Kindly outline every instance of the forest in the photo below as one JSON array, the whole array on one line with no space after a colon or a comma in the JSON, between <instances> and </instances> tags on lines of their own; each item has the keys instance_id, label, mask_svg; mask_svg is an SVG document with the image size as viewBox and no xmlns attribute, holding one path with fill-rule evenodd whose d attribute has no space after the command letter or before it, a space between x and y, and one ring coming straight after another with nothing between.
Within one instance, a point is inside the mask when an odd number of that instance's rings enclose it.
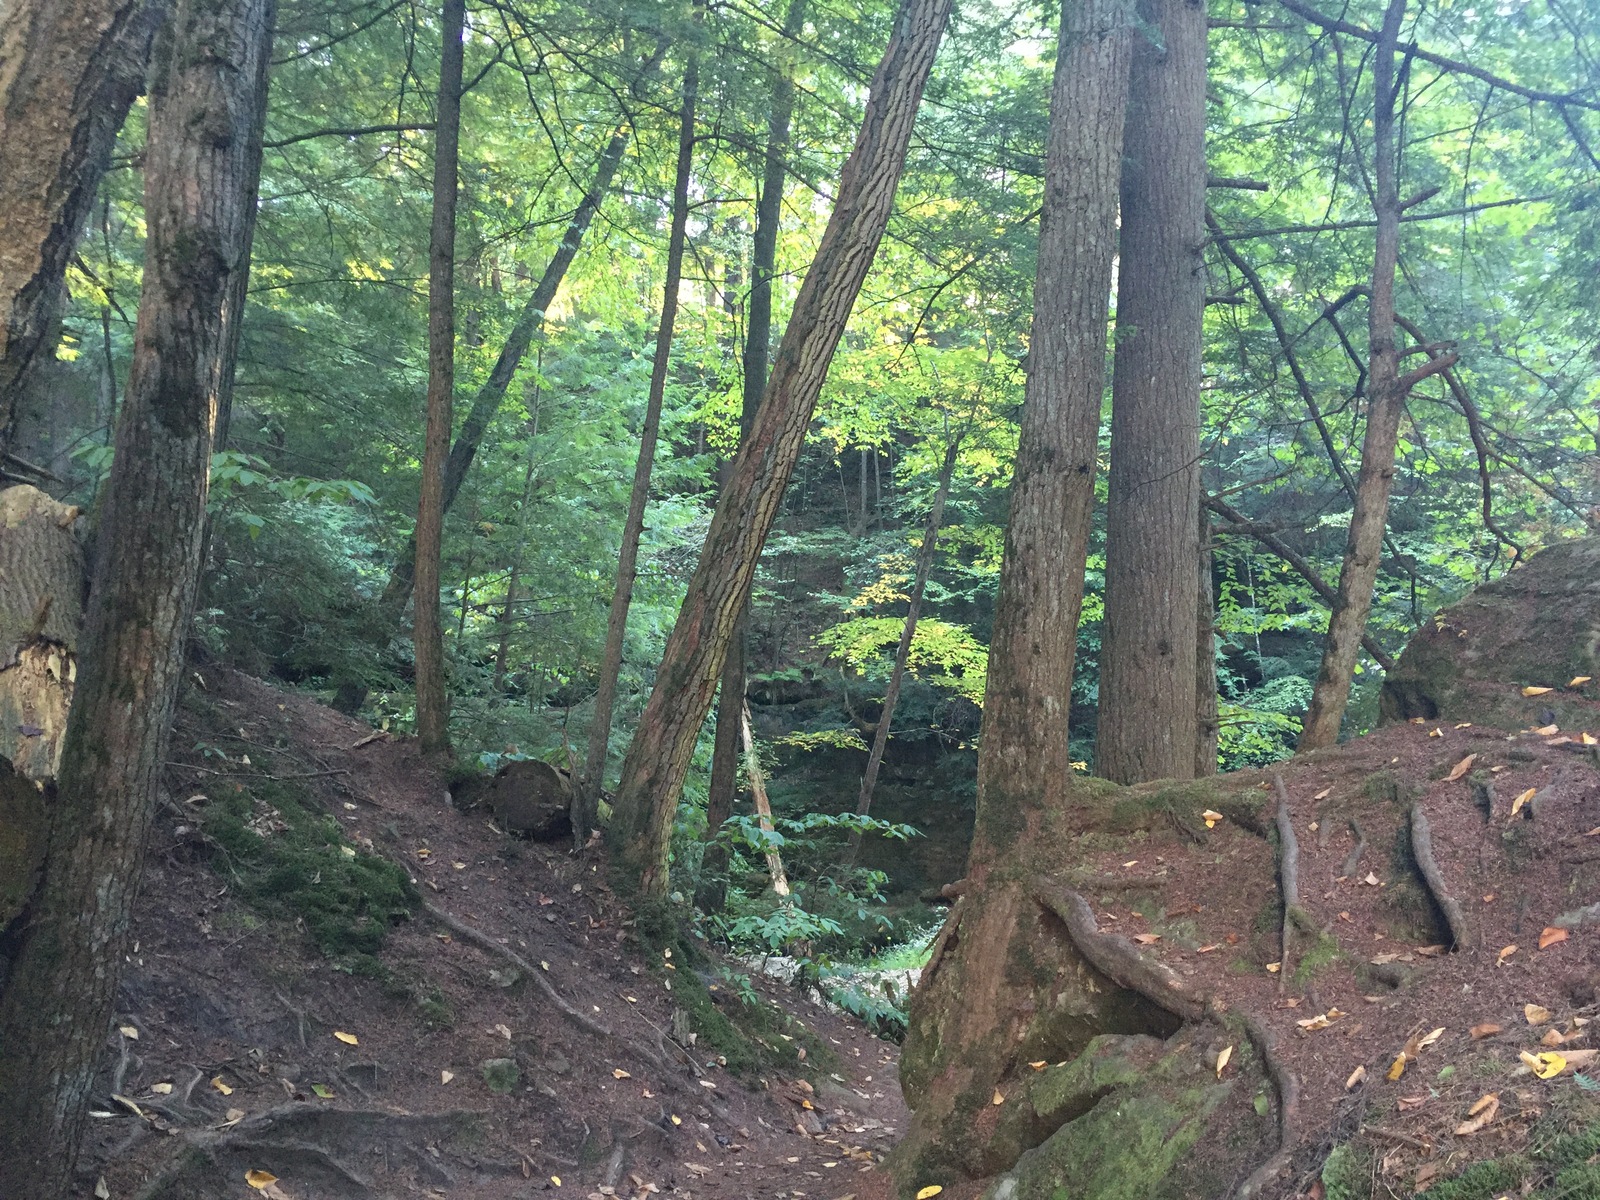
<instances>
[{"instance_id":1,"label":"forest","mask_svg":"<svg viewBox=\"0 0 1600 1200\"><path fill-rule=\"evenodd\" d=\"M1600 12L1582 0L1346 0L895 0L623 0L0 0L0 1198L83 1196L108 1057L140 940L141 884L175 826L244 899L260 844L300 836L273 788L294 784L320 830L352 765L271 758L222 712L258 679L388 754L402 784L543 847L600 885L658 977L674 955L747 963L779 958L900 1050L899 1081L915 1119L884 1173L886 1196L1123 1196L1082 1176L1083 1106L1030 1093L1030 1122L971 1130L1044 1063L1176 1080L1172 1046L1228 1009L1282 1143L1259 1170L1179 1185L1147 1155L1148 1195L1403 1195L1339 1189L1291 1119L1304 1076L1230 983L1203 1002L1148 949L1173 930L1124 939L1081 896L1165 843L1176 862L1241 829L1245 875L1282 899L1255 935L1283 992L1298 931L1306 968L1337 940L1295 895L1296 856L1332 855L1348 819L1352 866L1393 819L1400 866L1430 914L1415 940L1484 953L1447 894L1460 845L1433 850L1420 796L1460 760L1422 762L1493 723L1553 745L1527 795L1579 788L1559 754L1593 746L1587 540L1600 526ZM381 928L439 912L415 878L367 842L308 839L359 898L375 940L358 953L296 917L322 957L380 979ZM1511 594L1545 598L1480 618L1470 636L1525 639L1482 673L1457 612ZM1250 1118L1244 1091L1165 1115L1174 1129ZM1516 685L1504 698L1439 701L1447 677ZM1366 783L1313 796L1313 773L1360 759ZM1564 875L1569 909L1600 883ZM222 778L257 807L225 814Z\"/></svg>"}]
</instances>

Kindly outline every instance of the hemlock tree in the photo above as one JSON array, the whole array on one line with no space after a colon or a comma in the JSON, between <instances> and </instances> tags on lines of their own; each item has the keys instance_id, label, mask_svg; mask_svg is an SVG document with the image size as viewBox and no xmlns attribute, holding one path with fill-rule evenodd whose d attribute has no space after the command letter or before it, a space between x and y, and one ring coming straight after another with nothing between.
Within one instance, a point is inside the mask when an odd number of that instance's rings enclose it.
<instances>
[{"instance_id":1,"label":"hemlock tree","mask_svg":"<svg viewBox=\"0 0 1600 1200\"><path fill-rule=\"evenodd\" d=\"M658 669L656 682L623 765L611 827L619 871L649 896L666 893L671 824L696 739L713 699L737 616L746 603L760 554L803 445L812 413L833 356L888 221L921 97L949 16L951 0L904 0L871 88L861 131L841 174L835 205L812 265L798 295L752 428L740 447Z\"/></svg>"},{"instance_id":2,"label":"hemlock tree","mask_svg":"<svg viewBox=\"0 0 1600 1200\"><path fill-rule=\"evenodd\" d=\"M157 52L146 157L145 208L149 230L134 355L98 537L79 678L36 884L19 916L1 932L10 969L0 981L0 1194L11 1200L57 1200L68 1191L87 1116L89 1091L108 1031L166 749L200 569L214 419L231 391L240 327L238 276L248 271L259 175L274 0L179 0Z\"/></svg>"},{"instance_id":3,"label":"hemlock tree","mask_svg":"<svg viewBox=\"0 0 1600 1200\"><path fill-rule=\"evenodd\" d=\"M1154 33L1140 38L1133 57L1123 161L1106 546L1105 617L1101 655L1095 772L1120 784L1194 775L1196 754L1199 533L1200 395L1204 272L1206 11L1193 0L1148 0L1140 17Z\"/></svg>"}]
</instances>

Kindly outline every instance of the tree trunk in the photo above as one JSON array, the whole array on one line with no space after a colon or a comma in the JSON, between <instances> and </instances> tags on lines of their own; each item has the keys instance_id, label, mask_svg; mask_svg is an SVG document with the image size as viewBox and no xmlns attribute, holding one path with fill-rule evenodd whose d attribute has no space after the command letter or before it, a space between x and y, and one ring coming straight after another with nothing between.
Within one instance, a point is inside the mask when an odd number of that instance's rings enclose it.
<instances>
[{"instance_id":1,"label":"tree trunk","mask_svg":"<svg viewBox=\"0 0 1600 1200\"><path fill-rule=\"evenodd\" d=\"M856 814L866 817L870 812L876 781L891 730L892 720L906 670L929 574L931 570L944 509L958 459L962 436L959 432L948 444L928 517L925 524L906 615L873 741L859 791ZM853 866L858 856L862 838L860 831L852 831L844 861L847 866Z\"/></svg>"},{"instance_id":2,"label":"tree trunk","mask_svg":"<svg viewBox=\"0 0 1600 1200\"><path fill-rule=\"evenodd\" d=\"M794 84L786 70L773 71L768 135L752 236L752 266L743 357L741 438L748 435L767 382L772 330L772 295L795 92ZM707 802L707 842L701 864L702 886L697 890L696 903L705 912L720 910L725 898L726 849L715 837L732 812L737 783L740 717L747 689L747 638L749 626L747 594L734 626L719 683L715 736ZM807 0L790 0L783 27L786 39L795 39L803 29ZM724 463L719 480L719 493L727 491L731 464Z\"/></svg>"},{"instance_id":3,"label":"tree trunk","mask_svg":"<svg viewBox=\"0 0 1600 1200\"><path fill-rule=\"evenodd\" d=\"M1084 0L1064 8L1054 77L1026 390L991 646L980 742L976 823L965 891L946 926L938 953L913 996L901 1082L916 1116L891 1165L902 1191L929 1181L934 1167L977 1175L989 1170L991 1150L971 1114L987 1110L994 1088L1011 1065L1025 1058L1065 1059L1105 1025L1112 1005L1126 1002L1115 990L1102 992L1045 1042L1017 1044L1017 1014L1051 1004L1034 988L1035 978L1083 978L1083 966L1056 942L1047 949L1030 937L1039 927L1027 882L1078 833L1071 810L1074 789L1068 751L1068 728L1076 637L1091 524L1119 177L1132 39L1119 0ZM1185 595L1192 605L1192 575L1186 575Z\"/></svg>"},{"instance_id":4,"label":"tree trunk","mask_svg":"<svg viewBox=\"0 0 1600 1200\"><path fill-rule=\"evenodd\" d=\"M759 827L765 834L774 832L771 807L753 738L748 703L741 704L740 728L747 773ZM764 855L774 893L781 898L788 898L791 893L780 853L775 849L769 849Z\"/></svg>"},{"instance_id":5,"label":"tree trunk","mask_svg":"<svg viewBox=\"0 0 1600 1200\"><path fill-rule=\"evenodd\" d=\"M108 1031L177 691L201 559L213 421L231 388L241 314L228 304L244 293L232 281L247 271L255 216L273 0L179 0L162 43L151 101L144 206L149 228L134 353L97 547L82 659L40 880L19 916L0 936L10 973L0 983L0 1194L11 1200L57 1200L68 1192L86 1117L89 1092Z\"/></svg>"},{"instance_id":6,"label":"tree trunk","mask_svg":"<svg viewBox=\"0 0 1600 1200\"><path fill-rule=\"evenodd\" d=\"M8 449L15 409L30 367L46 345L57 314L65 269L91 208L114 143L130 105L144 86L153 33L167 12L166 0L10 0L0 8L0 455Z\"/></svg>"},{"instance_id":7,"label":"tree trunk","mask_svg":"<svg viewBox=\"0 0 1600 1200\"><path fill-rule=\"evenodd\" d=\"M786 329L754 423L735 460L729 486L719 500L701 555L664 653L655 684L623 766L612 827L619 869L650 895L665 894L671 824L695 742L717 686L733 626L746 601L764 543L797 460L833 354L887 224L919 103L950 11L950 0L904 0L888 48L872 84L861 133L841 176L835 207Z\"/></svg>"},{"instance_id":8,"label":"tree trunk","mask_svg":"<svg viewBox=\"0 0 1600 1200\"><path fill-rule=\"evenodd\" d=\"M1372 61L1374 88L1374 205L1377 222L1369 314L1369 399L1362 455L1337 594L1332 608L1321 664L1297 748L1300 752L1337 743L1379 569L1396 461L1399 426L1409 392L1416 383L1453 365L1456 355L1443 355L1401 377L1394 302L1401 210L1397 181L1398 155L1395 138L1397 87L1394 62L1405 0L1390 0Z\"/></svg>"},{"instance_id":9,"label":"tree trunk","mask_svg":"<svg viewBox=\"0 0 1600 1200\"><path fill-rule=\"evenodd\" d=\"M494 665L494 689L503 695L507 679L511 640L525 551L525 522L527 508L531 497L536 470L536 460L531 449L518 510L517 541L509 567L505 598L498 624L498 643ZM537 432L538 416L536 401L532 422L535 436Z\"/></svg>"},{"instance_id":10,"label":"tree trunk","mask_svg":"<svg viewBox=\"0 0 1600 1200\"><path fill-rule=\"evenodd\" d=\"M424 755L450 755L449 709L440 602L445 466L453 421L455 314L454 288L456 216L459 168L459 136L464 46L465 0L443 0L441 15L441 63L436 102L436 139L433 177L429 283L429 376L426 406L426 426L415 547L416 600L413 612L417 730Z\"/></svg>"},{"instance_id":11,"label":"tree trunk","mask_svg":"<svg viewBox=\"0 0 1600 1200\"><path fill-rule=\"evenodd\" d=\"M1215 603L1210 521L1206 507L1197 506L1199 528L1198 549L1197 629L1196 652L1196 742L1194 774L1197 779L1217 775L1220 727L1216 667Z\"/></svg>"},{"instance_id":12,"label":"tree trunk","mask_svg":"<svg viewBox=\"0 0 1600 1200\"><path fill-rule=\"evenodd\" d=\"M698 52L691 47L687 53L683 81L679 136L663 299L639 452L624 527L583 774L574 791L572 822L575 843L581 847L598 821L598 806L604 779L616 691L621 668L627 620L635 583L638 549L641 540L670 361L686 242L690 184L695 144L695 113L698 91Z\"/></svg>"},{"instance_id":13,"label":"tree trunk","mask_svg":"<svg viewBox=\"0 0 1600 1200\"><path fill-rule=\"evenodd\" d=\"M1133 56L1121 188L1121 219L1106 544L1105 611L1095 763L1096 774L1121 783L1193 776L1197 743L1195 571L1198 557L1200 391L1204 270L1206 11L1192 0L1145 0L1140 17L1159 31L1164 53L1150 37L1141 38Z\"/></svg>"}]
</instances>

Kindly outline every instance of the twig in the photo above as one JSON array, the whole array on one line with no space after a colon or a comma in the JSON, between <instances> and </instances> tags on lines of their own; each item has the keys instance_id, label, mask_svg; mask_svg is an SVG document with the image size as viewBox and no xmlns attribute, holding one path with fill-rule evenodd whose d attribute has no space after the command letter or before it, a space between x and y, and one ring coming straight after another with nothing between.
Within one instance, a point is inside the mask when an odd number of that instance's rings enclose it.
<instances>
[{"instance_id":1,"label":"twig","mask_svg":"<svg viewBox=\"0 0 1600 1200\"><path fill-rule=\"evenodd\" d=\"M1466 921L1459 903L1447 888L1433 851L1430 828L1419 801L1411 807L1411 829L1413 853L1425 882L1445 917L1455 950L1470 949L1471 940Z\"/></svg>"},{"instance_id":2,"label":"twig","mask_svg":"<svg viewBox=\"0 0 1600 1200\"><path fill-rule=\"evenodd\" d=\"M1300 905L1298 882L1298 863L1299 849L1290 811L1288 793L1281 775L1274 774L1274 785L1278 800L1276 826L1279 837L1279 873L1283 905L1283 912L1278 989L1281 995L1286 989L1286 982L1290 974L1290 959L1293 931Z\"/></svg>"},{"instance_id":3,"label":"twig","mask_svg":"<svg viewBox=\"0 0 1600 1200\"><path fill-rule=\"evenodd\" d=\"M1036 902L1062 920L1072 942L1084 959L1117 985L1140 994L1161 1008L1185 1020L1198 1021L1210 1015L1211 1005L1168 967L1140 952L1132 942L1120 935L1100 931L1091 908L1081 895L1058 885L1047 877L1039 875L1033 882L1031 893Z\"/></svg>"},{"instance_id":4,"label":"twig","mask_svg":"<svg viewBox=\"0 0 1600 1200\"><path fill-rule=\"evenodd\" d=\"M1300 1088L1298 1079L1277 1054L1275 1037L1254 1015L1244 1014L1243 1019L1248 1035L1261 1058L1278 1094L1279 1106L1279 1149L1249 1176L1235 1194L1235 1200L1253 1200L1287 1166L1299 1144L1298 1111Z\"/></svg>"},{"instance_id":5,"label":"twig","mask_svg":"<svg viewBox=\"0 0 1600 1200\"><path fill-rule=\"evenodd\" d=\"M350 774L350 770L345 768L281 774L269 773L239 773L214 769L198 765L174 761L169 761L165 765L232 779L269 779L276 780L301 779Z\"/></svg>"},{"instance_id":6,"label":"twig","mask_svg":"<svg viewBox=\"0 0 1600 1200\"><path fill-rule=\"evenodd\" d=\"M363 747L375 741L388 736L387 731L379 729L369 733L343 749L347 751L352 751Z\"/></svg>"},{"instance_id":7,"label":"twig","mask_svg":"<svg viewBox=\"0 0 1600 1200\"><path fill-rule=\"evenodd\" d=\"M1352 816L1349 822L1349 827L1356 839L1356 844L1341 866L1340 873L1341 877L1353 877L1366 847L1366 840L1364 832L1358 820Z\"/></svg>"},{"instance_id":8,"label":"twig","mask_svg":"<svg viewBox=\"0 0 1600 1200\"><path fill-rule=\"evenodd\" d=\"M1399 1131L1375 1126L1361 1126L1361 1133L1378 1138L1410 1146L1426 1152L1432 1152L1433 1146L1429 1143Z\"/></svg>"}]
</instances>

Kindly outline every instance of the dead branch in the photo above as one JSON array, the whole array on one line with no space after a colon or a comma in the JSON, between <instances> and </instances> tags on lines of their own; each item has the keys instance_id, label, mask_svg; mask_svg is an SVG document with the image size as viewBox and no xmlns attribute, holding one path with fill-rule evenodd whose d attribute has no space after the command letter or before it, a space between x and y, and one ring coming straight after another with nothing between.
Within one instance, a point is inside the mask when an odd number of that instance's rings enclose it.
<instances>
[{"instance_id":1,"label":"dead branch","mask_svg":"<svg viewBox=\"0 0 1600 1200\"><path fill-rule=\"evenodd\" d=\"M1298 1077L1290 1070L1277 1053L1276 1040L1270 1031L1257 1017L1244 1013L1243 1020L1252 1044L1261 1058L1278 1094L1279 1108L1279 1149L1250 1175L1235 1193L1235 1200L1253 1200L1274 1180L1289 1163L1299 1145L1298 1111L1300 1088Z\"/></svg>"},{"instance_id":2,"label":"dead branch","mask_svg":"<svg viewBox=\"0 0 1600 1200\"><path fill-rule=\"evenodd\" d=\"M1298 842L1293 826L1287 789L1280 774L1274 774L1274 786L1278 801L1276 824L1279 837L1279 875L1283 905L1280 963L1278 975L1278 991L1283 994L1289 976L1293 929L1296 923L1296 911L1301 908L1298 884Z\"/></svg>"},{"instance_id":3,"label":"dead branch","mask_svg":"<svg viewBox=\"0 0 1600 1200\"><path fill-rule=\"evenodd\" d=\"M1144 954L1126 937L1100 931L1091 908L1081 895L1059 885L1048 877L1040 876L1033 881L1031 893L1036 902L1062 920L1073 944L1085 960L1117 985L1137 993L1163 1009L1185 1020L1196 1021L1209 1016L1213 1005L1197 994L1171 969Z\"/></svg>"},{"instance_id":4,"label":"dead branch","mask_svg":"<svg viewBox=\"0 0 1600 1200\"><path fill-rule=\"evenodd\" d=\"M1455 950L1470 949L1471 940L1466 921L1459 903L1446 886L1432 848L1430 827L1419 801L1411 807L1411 827L1413 854L1426 884L1445 917Z\"/></svg>"}]
</instances>

